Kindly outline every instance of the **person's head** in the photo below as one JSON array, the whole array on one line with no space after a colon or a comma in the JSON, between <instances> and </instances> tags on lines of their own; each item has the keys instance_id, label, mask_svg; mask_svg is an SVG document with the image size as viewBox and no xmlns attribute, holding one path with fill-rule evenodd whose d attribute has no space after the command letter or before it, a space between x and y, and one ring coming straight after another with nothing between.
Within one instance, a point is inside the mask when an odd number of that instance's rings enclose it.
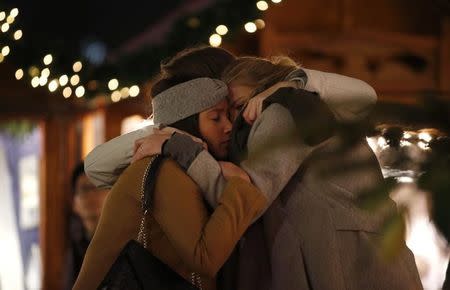
<instances>
[{"instance_id":1,"label":"person's head","mask_svg":"<svg viewBox=\"0 0 450 290\"><path fill-rule=\"evenodd\" d=\"M88 234L93 234L98 223L101 213L104 201L109 191L104 189L99 189L93 184L89 180L84 171L84 163L80 162L74 169L72 173L71 183L73 195L72 206L73 212L79 216Z\"/></svg>"},{"instance_id":2,"label":"person's head","mask_svg":"<svg viewBox=\"0 0 450 290\"><path fill-rule=\"evenodd\" d=\"M222 80L230 87L230 108L231 114L234 118L241 107L252 97L279 82L284 80L289 74L298 68L298 66L291 58L283 56L280 56L269 59L254 57L240 57L233 61L224 71L222 75Z\"/></svg>"},{"instance_id":3,"label":"person's head","mask_svg":"<svg viewBox=\"0 0 450 290\"><path fill-rule=\"evenodd\" d=\"M199 78L205 77L215 79L219 79L223 71L229 64L235 60L235 56L226 50L221 48L204 46L186 49L180 52L169 60L161 64L161 72L158 80L153 84L150 95L154 98L159 95L164 97L163 92L177 85ZM203 139L208 145L209 150L216 158L221 159L225 158L227 154L227 147L226 143L229 139L229 135L231 130L231 124L228 118L228 104L225 97L208 108L201 107L202 110L195 110L195 113L183 118L179 118L167 124L178 129L185 131L195 136ZM197 98L201 95L194 96L195 92L191 90L178 95L174 101L178 103L185 101L189 103L188 99L193 97ZM158 108L163 110L168 109L167 108Z\"/></svg>"}]
</instances>

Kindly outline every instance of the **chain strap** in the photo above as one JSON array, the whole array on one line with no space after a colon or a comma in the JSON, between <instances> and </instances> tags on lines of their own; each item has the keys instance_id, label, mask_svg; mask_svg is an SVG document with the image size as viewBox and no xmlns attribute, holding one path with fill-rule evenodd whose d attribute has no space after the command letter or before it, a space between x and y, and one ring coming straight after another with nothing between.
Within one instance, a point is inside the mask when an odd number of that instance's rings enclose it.
<instances>
[{"instance_id":1,"label":"chain strap","mask_svg":"<svg viewBox=\"0 0 450 290\"><path fill-rule=\"evenodd\" d=\"M149 210L145 209L143 213L143 216L141 220L137 239L147 250L150 246L150 242L151 232L150 230L147 236L145 228L146 220ZM141 203L143 208L145 197L145 183L154 160L155 160L156 156L152 156L150 161L145 171L144 176L142 180L141 187ZM195 272L191 272L191 284L198 288L199 290L203 290L202 284L202 280L199 274ZM147 238L148 235L148 240Z\"/></svg>"}]
</instances>

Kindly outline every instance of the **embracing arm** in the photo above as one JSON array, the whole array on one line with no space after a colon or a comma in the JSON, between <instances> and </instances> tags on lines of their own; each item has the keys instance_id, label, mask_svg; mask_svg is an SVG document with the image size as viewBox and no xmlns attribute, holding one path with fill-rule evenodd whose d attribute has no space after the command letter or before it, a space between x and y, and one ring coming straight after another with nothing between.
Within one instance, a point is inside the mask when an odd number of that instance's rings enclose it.
<instances>
[{"instance_id":1,"label":"embracing arm","mask_svg":"<svg viewBox=\"0 0 450 290\"><path fill-rule=\"evenodd\" d=\"M118 178L121 173L131 162L133 156L134 142L135 141L152 133L153 130L153 126L148 126L143 128L117 137L109 141L94 148L87 156L84 161L86 174L92 182L94 184L98 187L111 188Z\"/></svg>"},{"instance_id":2,"label":"embracing arm","mask_svg":"<svg viewBox=\"0 0 450 290\"><path fill-rule=\"evenodd\" d=\"M302 162L312 150L312 147L306 145L293 135L296 129L295 122L288 110L279 104L273 104L264 110L253 126L248 139L248 158L241 163L241 167L247 172L253 183L262 193L268 201L267 208L286 185L289 180L299 167ZM191 163L183 166L187 168L187 172L201 188L205 195L205 197L212 207L217 207L226 181L223 175L219 164L208 152L203 150L195 158Z\"/></svg>"},{"instance_id":3,"label":"embracing arm","mask_svg":"<svg viewBox=\"0 0 450 290\"><path fill-rule=\"evenodd\" d=\"M375 91L370 85L363 81L358 79L337 74L302 68L302 69L307 75L305 90L318 93L320 96L328 105L338 121L347 122L357 121L362 119L367 116L377 100L377 96Z\"/></svg>"}]
</instances>

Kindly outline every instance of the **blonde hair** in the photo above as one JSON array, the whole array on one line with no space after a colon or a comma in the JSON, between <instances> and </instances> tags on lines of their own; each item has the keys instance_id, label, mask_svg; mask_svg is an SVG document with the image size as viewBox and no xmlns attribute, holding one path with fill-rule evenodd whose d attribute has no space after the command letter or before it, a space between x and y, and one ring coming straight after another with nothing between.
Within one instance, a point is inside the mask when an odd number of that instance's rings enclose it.
<instances>
[{"instance_id":1,"label":"blonde hair","mask_svg":"<svg viewBox=\"0 0 450 290\"><path fill-rule=\"evenodd\" d=\"M240 57L233 61L225 70L222 75L222 80L228 84L233 83L233 84L250 86L255 88L250 98L258 93L263 91L273 85L285 79L290 73L299 68L299 65L292 59L286 56L276 56L269 59L254 57Z\"/></svg>"}]
</instances>

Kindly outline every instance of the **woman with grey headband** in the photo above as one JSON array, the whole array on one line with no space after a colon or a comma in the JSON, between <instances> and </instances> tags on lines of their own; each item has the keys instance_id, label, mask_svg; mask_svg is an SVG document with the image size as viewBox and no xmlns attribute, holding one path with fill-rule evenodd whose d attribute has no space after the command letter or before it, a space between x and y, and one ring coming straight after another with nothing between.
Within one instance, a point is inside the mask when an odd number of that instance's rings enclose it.
<instances>
[{"instance_id":1,"label":"woman with grey headband","mask_svg":"<svg viewBox=\"0 0 450 290\"><path fill-rule=\"evenodd\" d=\"M161 165L154 181L155 187L152 198L152 205L150 217L145 224L150 242L147 248L153 255L168 265L175 271L201 289L216 289L216 274L231 253L240 237L266 204L266 199L250 182L239 177L230 178L225 188L218 207L210 215L204 202L201 193L193 181L171 160L164 160ZM153 98L154 119L157 124L166 124L179 129L187 130L191 134L206 141L211 152L217 158L222 158L226 155L231 125L228 117L227 86L219 80L208 78L197 78L186 81L179 79L162 79L157 86L162 92ZM140 204L141 187L146 168L151 162L151 158L145 158L134 163L125 170L112 188L105 203L97 229L87 252L78 278L73 289L96 289L100 283L122 248L129 240L137 237L141 217ZM191 137L177 133L176 138L179 142L189 144L194 151L203 151L203 143L190 144ZM189 130L185 123L193 120L197 123L196 130Z\"/></svg>"}]
</instances>

